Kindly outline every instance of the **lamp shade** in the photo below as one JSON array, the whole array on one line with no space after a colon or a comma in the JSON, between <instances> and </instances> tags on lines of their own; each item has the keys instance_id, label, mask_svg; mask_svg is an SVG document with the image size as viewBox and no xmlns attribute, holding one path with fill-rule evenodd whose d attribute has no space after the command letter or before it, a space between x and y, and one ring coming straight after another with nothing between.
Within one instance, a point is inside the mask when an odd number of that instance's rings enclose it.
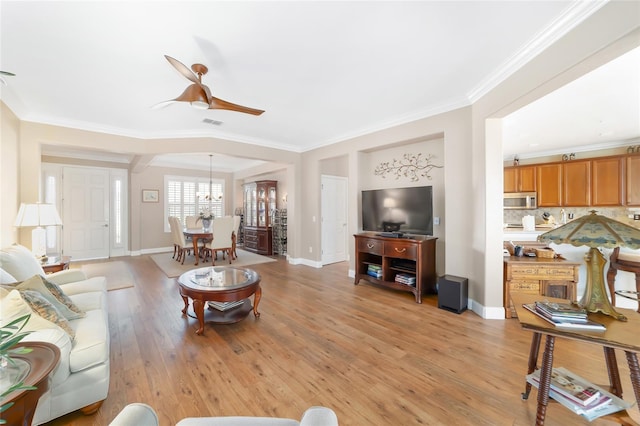
<instances>
[{"instance_id":1,"label":"lamp shade","mask_svg":"<svg viewBox=\"0 0 640 426\"><path fill-rule=\"evenodd\" d=\"M640 248L640 230L605 216L599 215L594 210L591 213L550 231L540 235L537 240L561 244L565 243L577 246L586 246L590 248L585 258L587 269L587 280L584 295L578 304L589 312L601 312L622 321L627 321L626 316L617 312L610 302L604 284L603 270L606 260L598 248L602 247L611 248L623 246L635 249Z\"/></svg>"},{"instance_id":2,"label":"lamp shade","mask_svg":"<svg viewBox=\"0 0 640 426\"><path fill-rule=\"evenodd\" d=\"M537 240L544 242L552 242L558 244L566 243L576 246L586 246L594 248L602 247L611 248L622 246L634 249L640 249L640 229L638 229L602 215L598 215L595 211L591 211L591 213L576 219L564 225L540 235Z\"/></svg>"},{"instance_id":3,"label":"lamp shade","mask_svg":"<svg viewBox=\"0 0 640 426\"><path fill-rule=\"evenodd\" d=\"M43 203L28 204L22 203L15 221L14 226L19 227L27 227L32 226L36 227L41 226L62 225L62 222L54 204L41 204Z\"/></svg>"}]
</instances>

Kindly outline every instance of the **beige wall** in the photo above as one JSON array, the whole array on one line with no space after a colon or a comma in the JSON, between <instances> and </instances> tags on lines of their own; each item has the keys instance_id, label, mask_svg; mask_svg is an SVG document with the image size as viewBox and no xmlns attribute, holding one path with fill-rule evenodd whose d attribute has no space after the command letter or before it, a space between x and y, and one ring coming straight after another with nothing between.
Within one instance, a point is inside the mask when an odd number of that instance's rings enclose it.
<instances>
[{"instance_id":1,"label":"beige wall","mask_svg":"<svg viewBox=\"0 0 640 426\"><path fill-rule=\"evenodd\" d=\"M19 137L20 123L17 117L4 104L0 102L0 193L2 197L0 204L0 247L5 247L18 241L18 234L17 229L13 225L19 206L20 197L19 196Z\"/></svg>"},{"instance_id":2,"label":"beige wall","mask_svg":"<svg viewBox=\"0 0 640 426\"><path fill-rule=\"evenodd\" d=\"M40 169L40 143L53 143L74 145L125 153L134 152L144 159L153 154L179 152L206 152L211 145L216 152L261 159L279 164L278 170L286 170L289 218L289 253L292 258L318 265L320 258L320 222L312 220L320 215L320 176L327 167L337 166L326 159L347 158L349 185L349 233L357 233L359 193L363 186L366 153L387 146L441 137L444 148L444 180L446 187L444 202L445 273L469 278L469 296L475 302L471 308L484 317L502 318L502 166L501 118L633 48L640 45L640 31L637 18L640 13L640 2L614 2L607 4L471 106L425 118L300 154L213 138L141 140L32 123L21 122L19 132L19 201L32 201L37 199L39 180L33 178L34 172ZM148 230L132 225L132 247L142 247ZM239 183L265 173L251 171L233 176L235 193ZM143 212L140 203L132 203L131 216L140 218ZM140 194L141 176L131 182L131 194ZM8 229L6 217L2 217L2 230ZM352 240L349 253L354 251Z\"/></svg>"}]
</instances>

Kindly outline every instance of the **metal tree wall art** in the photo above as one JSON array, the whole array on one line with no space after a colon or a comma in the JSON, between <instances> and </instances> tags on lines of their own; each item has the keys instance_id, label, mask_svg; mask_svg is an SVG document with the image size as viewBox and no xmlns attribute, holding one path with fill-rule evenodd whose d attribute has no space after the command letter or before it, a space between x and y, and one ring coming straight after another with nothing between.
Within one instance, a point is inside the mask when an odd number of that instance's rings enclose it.
<instances>
[{"instance_id":1,"label":"metal tree wall art","mask_svg":"<svg viewBox=\"0 0 640 426\"><path fill-rule=\"evenodd\" d=\"M432 180L431 173L432 169L437 168L443 168L443 166L439 166L432 163L432 159L436 157L430 154L423 158L421 153L416 155L407 153L400 159L394 159L389 162L382 162L374 170L374 175L384 178L388 175L395 176L396 180L403 176L414 182L418 181L422 177Z\"/></svg>"}]
</instances>

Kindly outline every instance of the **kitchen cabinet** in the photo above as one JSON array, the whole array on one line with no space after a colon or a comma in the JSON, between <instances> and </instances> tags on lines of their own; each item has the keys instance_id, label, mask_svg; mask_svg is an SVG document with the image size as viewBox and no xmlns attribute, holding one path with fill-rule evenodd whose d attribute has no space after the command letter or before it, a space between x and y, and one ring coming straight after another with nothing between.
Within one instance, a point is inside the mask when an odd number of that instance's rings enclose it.
<instances>
[{"instance_id":1,"label":"kitchen cabinet","mask_svg":"<svg viewBox=\"0 0 640 426\"><path fill-rule=\"evenodd\" d=\"M537 204L538 208L553 207L623 206L640 206L640 154L636 153L603 157L597 157L581 160L561 161L523 166L509 166L504 168L504 192L537 192Z\"/></svg>"},{"instance_id":2,"label":"kitchen cabinet","mask_svg":"<svg viewBox=\"0 0 640 426\"><path fill-rule=\"evenodd\" d=\"M562 180L563 184L562 201L562 206L591 206L591 160L582 160L580 161L571 161L562 163Z\"/></svg>"},{"instance_id":3,"label":"kitchen cabinet","mask_svg":"<svg viewBox=\"0 0 640 426\"><path fill-rule=\"evenodd\" d=\"M562 205L562 164L556 163L552 163L550 164L543 164L536 166L537 194L538 197L537 202L538 207L557 207Z\"/></svg>"},{"instance_id":4,"label":"kitchen cabinet","mask_svg":"<svg viewBox=\"0 0 640 426\"><path fill-rule=\"evenodd\" d=\"M508 167L504 169L504 192L536 192L536 165L530 166L520 166Z\"/></svg>"},{"instance_id":5,"label":"kitchen cabinet","mask_svg":"<svg viewBox=\"0 0 640 426\"><path fill-rule=\"evenodd\" d=\"M636 154L627 156L626 161L626 205L631 206L640 206L640 155Z\"/></svg>"},{"instance_id":6,"label":"kitchen cabinet","mask_svg":"<svg viewBox=\"0 0 640 426\"><path fill-rule=\"evenodd\" d=\"M619 206L623 205L623 177L624 163L623 158L617 157L609 157L607 158L593 159L591 164L592 172L592 188L591 197L593 206Z\"/></svg>"},{"instance_id":7,"label":"kitchen cabinet","mask_svg":"<svg viewBox=\"0 0 640 426\"><path fill-rule=\"evenodd\" d=\"M265 180L245 184L243 188L245 217L246 221L244 229L244 249L264 255L272 255L272 229L273 213L276 208L277 194L277 181L269 180Z\"/></svg>"}]
</instances>

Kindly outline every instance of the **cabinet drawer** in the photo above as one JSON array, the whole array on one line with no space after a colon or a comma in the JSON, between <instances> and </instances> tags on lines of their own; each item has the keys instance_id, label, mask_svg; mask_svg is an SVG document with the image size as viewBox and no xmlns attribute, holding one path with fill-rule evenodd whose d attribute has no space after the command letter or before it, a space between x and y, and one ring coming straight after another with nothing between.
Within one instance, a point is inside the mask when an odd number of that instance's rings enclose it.
<instances>
[{"instance_id":1,"label":"cabinet drawer","mask_svg":"<svg viewBox=\"0 0 640 426\"><path fill-rule=\"evenodd\" d=\"M390 242L386 241L384 247L384 255L389 257L409 259L415 260L417 256L417 247L415 244L399 242Z\"/></svg>"},{"instance_id":2,"label":"cabinet drawer","mask_svg":"<svg viewBox=\"0 0 640 426\"><path fill-rule=\"evenodd\" d=\"M540 294L540 285L539 281L509 281L509 292L517 292L529 294Z\"/></svg>"},{"instance_id":3,"label":"cabinet drawer","mask_svg":"<svg viewBox=\"0 0 640 426\"><path fill-rule=\"evenodd\" d=\"M362 238L358 238L358 251L360 252L374 254L378 255L382 255L383 253L384 242L379 240L374 239Z\"/></svg>"},{"instance_id":4,"label":"cabinet drawer","mask_svg":"<svg viewBox=\"0 0 640 426\"><path fill-rule=\"evenodd\" d=\"M546 266L524 265L514 265L511 269L511 279L527 279L550 280L550 279L557 280L574 280L574 267L558 266Z\"/></svg>"}]
</instances>

